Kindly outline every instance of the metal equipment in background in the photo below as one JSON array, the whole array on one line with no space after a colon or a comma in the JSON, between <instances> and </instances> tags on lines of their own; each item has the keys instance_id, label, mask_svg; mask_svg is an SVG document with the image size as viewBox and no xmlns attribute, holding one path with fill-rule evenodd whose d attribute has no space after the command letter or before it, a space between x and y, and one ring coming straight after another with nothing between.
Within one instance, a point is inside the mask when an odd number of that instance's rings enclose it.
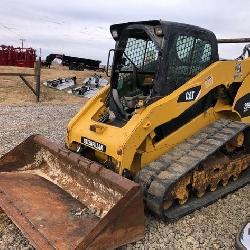
<instances>
[{"instance_id":1,"label":"metal equipment in background","mask_svg":"<svg viewBox=\"0 0 250 250\"><path fill-rule=\"evenodd\" d=\"M0 69L0 76L13 76L20 77L20 78L25 85L29 88L36 97L36 101L39 102L40 100L40 94L41 68L41 57L37 57L39 58L35 61L34 73L26 72L25 73L25 69L23 72L12 72L15 70L11 70L11 72L6 72L6 70L3 72L1 72L1 66ZM29 82L26 77L34 77L34 81L35 83L33 87L33 83Z\"/></svg>"},{"instance_id":2,"label":"metal equipment in background","mask_svg":"<svg viewBox=\"0 0 250 250\"><path fill-rule=\"evenodd\" d=\"M25 67L34 68L34 64L36 59L36 50L35 50L32 48L22 48L18 47L16 48L12 46L1 45L0 48L0 66L10 66Z\"/></svg>"},{"instance_id":3,"label":"metal equipment in background","mask_svg":"<svg viewBox=\"0 0 250 250\"><path fill-rule=\"evenodd\" d=\"M43 66L51 68L50 67L54 59L59 59L63 62L60 63L64 66L68 66L69 68L69 70L77 70L82 71L85 69L93 70L97 70L104 71L104 69L99 67L101 62L102 61L83 58L68 56L67 56L63 54L49 54L43 62Z\"/></svg>"},{"instance_id":4,"label":"metal equipment in background","mask_svg":"<svg viewBox=\"0 0 250 250\"><path fill-rule=\"evenodd\" d=\"M47 81L43 83L44 85L49 87L52 88L59 90L63 90L71 88L75 85L76 85L76 76L73 77L61 78L51 80L47 80Z\"/></svg>"}]
</instances>

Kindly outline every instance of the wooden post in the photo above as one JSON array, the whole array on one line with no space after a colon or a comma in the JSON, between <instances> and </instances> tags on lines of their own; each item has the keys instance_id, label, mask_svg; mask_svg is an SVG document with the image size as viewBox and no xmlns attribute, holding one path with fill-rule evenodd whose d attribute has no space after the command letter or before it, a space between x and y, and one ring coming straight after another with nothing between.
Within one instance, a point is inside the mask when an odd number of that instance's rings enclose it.
<instances>
[{"instance_id":1,"label":"wooden post","mask_svg":"<svg viewBox=\"0 0 250 250\"><path fill-rule=\"evenodd\" d=\"M41 57L39 57L35 64L34 71L34 73L23 73L11 72L7 73L3 72L0 72L0 76L16 76L21 78L24 83L33 93L36 97L36 101L39 102L40 98L40 89L41 65ZM28 81L25 77L30 77L28 76L32 76L34 77L35 87L32 87L33 84Z\"/></svg>"},{"instance_id":2,"label":"wooden post","mask_svg":"<svg viewBox=\"0 0 250 250\"><path fill-rule=\"evenodd\" d=\"M40 85L41 69L41 57L39 57L36 63L35 70L35 74L36 90L36 97L37 97L36 99L38 103L40 99Z\"/></svg>"}]
</instances>

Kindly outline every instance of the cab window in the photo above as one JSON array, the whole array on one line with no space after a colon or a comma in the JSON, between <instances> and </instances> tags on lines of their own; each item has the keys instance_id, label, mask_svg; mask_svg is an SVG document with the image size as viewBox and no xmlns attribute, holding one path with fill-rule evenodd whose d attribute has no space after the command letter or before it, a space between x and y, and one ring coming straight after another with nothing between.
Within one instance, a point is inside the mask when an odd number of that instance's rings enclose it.
<instances>
[{"instance_id":1,"label":"cab window","mask_svg":"<svg viewBox=\"0 0 250 250\"><path fill-rule=\"evenodd\" d=\"M167 82L172 85L175 89L179 87L184 83L196 75L205 68L213 62L211 56L212 52L212 48L211 43L207 41L193 36L187 35L176 35L174 38L170 48L169 55L168 63Z\"/></svg>"}]
</instances>

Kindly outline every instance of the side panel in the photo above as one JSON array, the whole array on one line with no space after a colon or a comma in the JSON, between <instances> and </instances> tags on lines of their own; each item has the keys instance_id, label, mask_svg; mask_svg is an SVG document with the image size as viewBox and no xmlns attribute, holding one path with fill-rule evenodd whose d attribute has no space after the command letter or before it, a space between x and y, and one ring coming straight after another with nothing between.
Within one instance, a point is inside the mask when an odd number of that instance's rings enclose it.
<instances>
[{"instance_id":1,"label":"side panel","mask_svg":"<svg viewBox=\"0 0 250 250\"><path fill-rule=\"evenodd\" d=\"M155 160L161 155L165 153L172 148L183 141L183 139L191 137L192 135L196 133L201 129L207 126L211 123L218 119L218 118L215 114L213 108L211 108L206 112L200 115L191 121L184 125L176 131L172 133L166 138L164 139L154 146L152 151L148 151L143 153L141 158L141 162L142 166L144 166Z\"/></svg>"},{"instance_id":2,"label":"side panel","mask_svg":"<svg viewBox=\"0 0 250 250\"><path fill-rule=\"evenodd\" d=\"M244 80L236 95L235 100L233 106L233 110L238 113L238 114L243 122L250 122L250 75L248 75Z\"/></svg>"},{"instance_id":3,"label":"side panel","mask_svg":"<svg viewBox=\"0 0 250 250\"><path fill-rule=\"evenodd\" d=\"M219 86L223 86L228 89L232 83L237 82L249 81L246 77L250 72L250 58L239 62L235 61L219 61L213 64L193 78L184 84L178 89L170 94L146 107L137 110L133 117L122 127L112 126L93 119L104 106L103 100L108 90L103 91L100 95L89 101L77 115L73 118L68 127L68 145L71 149L72 142L81 143L81 138L85 137L92 141L105 145L106 151L104 154L113 158L118 162L119 174L125 168L129 169L133 172L138 171L138 162L140 162L140 167L149 162L157 158L179 142L187 138L196 131L217 119L226 107L227 114L235 113L231 105L224 106L219 103L219 108L215 109L206 102L201 104L204 106L209 105L195 114L192 110L187 118L185 114L184 121L179 122L179 118L184 114L198 104L212 92L212 96L215 100L218 98L212 90ZM155 129L164 124L171 125L171 131L167 130L167 134L164 134L164 139L154 142ZM243 88L243 84L237 96L247 91ZM93 126L102 128L95 131L90 129ZM133 160L136 154L137 166L135 166ZM142 156L142 162L139 161ZM146 141L146 145L142 144Z\"/></svg>"},{"instance_id":4,"label":"side panel","mask_svg":"<svg viewBox=\"0 0 250 250\"><path fill-rule=\"evenodd\" d=\"M134 128L131 132L133 136L129 136L123 147L123 156L121 166L127 168L132 165L132 160L136 150L137 150L142 142L149 134L153 133L158 126L168 123L173 122L173 130L171 127L171 133L167 134L165 138L154 144L152 149L149 151L142 152L143 157L142 168L146 162L147 163L157 158L178 143L186 139L193 133L197 132L202 127L217 119L218 119L217 114L213 108L208 112L208 109L196 114L190 119L185 120L185 122L180 125L174 121L196 104L204 97L208 95L214 89L219 86L229 87L234 82L241 82L243 77L248 74L247 70L242 71L242 75L236 79L235 75L236 61L220 61L215 63L184 84L178 89L169 95L150 105L138 115L139 121L135 115L127 125L128 128L130 122L134 124ZM245 66L250 66L250 60L245 60L242 69L249 69ZM183 130L184 126L189 127L189 132L179 132ZM195 118L199 116L200 114L200 119L196 120ZM202 123L197 121L202 119Z\"/></svg>"}]
</instances>

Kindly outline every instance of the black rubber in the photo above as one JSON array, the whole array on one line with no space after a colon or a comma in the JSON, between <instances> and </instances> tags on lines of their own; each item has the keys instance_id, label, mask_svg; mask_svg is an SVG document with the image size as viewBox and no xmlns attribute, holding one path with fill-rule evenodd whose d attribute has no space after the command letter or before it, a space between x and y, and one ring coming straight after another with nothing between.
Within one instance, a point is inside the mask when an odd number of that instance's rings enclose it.
<instances>
[{"instance_id":1,"label":"black rubber","mask_svg":"<svg viewBox=\"0 0 250 250\"><path fill-rule=\"evenodd\" d=\"M195 210L205 206L207 206L211 204L217 200L225 196L250 183L250 168L249 168L243 173L242 177L237 179L237 181L233 181L226 186L224 187L222 186L218 187L216 191L212 192L211 191L206 193L203 197L199 198L195 197L190 199L188 203L180 206L174 206L169 209L165 211L164 210L165 219L169 221L173 221L194 211Z\"/></svg>"},{"instance_id":2,"label":"black rubber","mask_svg":"<svg viewBox=\"0 0 250 250\"><path fill-rule=\"evenodd\" d=\"M245 185L250 182L250 168L244 171L239 179L235 182L231 181L226 187L221 186L214 192L209 191L201 198L191 196L185 205L174 205L168 209L164 209L163 205L166 196L172 189L177 181L181 178L190 173L200 165L205 160L216 152L221 148L237 134L248 129L249 125L244 123L223 119L221 119L211 124L207 127L201 130L196 134L179 144L155 161L144 167L136 176L135 181L141 184L144 194L145 205L152 213L164 220L176 220L190 213L195 210L208 205Z\"/></svg>"}]
</instances>

